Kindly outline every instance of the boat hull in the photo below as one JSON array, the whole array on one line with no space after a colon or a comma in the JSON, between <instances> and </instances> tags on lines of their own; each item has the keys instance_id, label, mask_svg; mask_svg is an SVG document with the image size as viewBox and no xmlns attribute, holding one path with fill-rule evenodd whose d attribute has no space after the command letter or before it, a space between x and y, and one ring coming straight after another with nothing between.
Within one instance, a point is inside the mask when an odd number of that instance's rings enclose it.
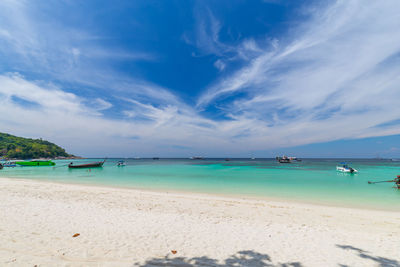
<instances>
[{"instance_id":1,"label":"boat hull","mask_svg":"<svg viewBox=\"0 0 400 267\"><path fill-rule=\"evenodd\" d=\"M291 159L287 157L283 156L285 157L276 157L276 160L280 163L291 163Z\"/></svg>"},{"instance_id":2,"label":"boat hull","mask_svg":"<svg viewBox=\"0 0 400 267\"><path fill-rule=\"evenodd\" d=\"M340 167L336 167L337 171L345 173L357 173L358 171L354 169L350 168L352 169L348 168Z\"/></svg>"},{"instance_id":3,"label":"boat hull","mask_svg":"<svg viewBox=\"0 0 400 267\"><path fill-rule=\"evenodd\" d=\"M105 162L98 162L94 163L84 164L77 165L69 164L68 167L71 168L95 168L102 167L104 163Z\"/></svg>"},{"instance_id":4,"label":"boat hull","mask_svg":"<svg viewBox=\"0 0 400 267\"><path fill-rule=\"evenodd\" d=\"M57 165L54 162L50 161L23 161L19 162L16 162L17 165L24 166L52 166Z\"/></svg>"}]
</instances>

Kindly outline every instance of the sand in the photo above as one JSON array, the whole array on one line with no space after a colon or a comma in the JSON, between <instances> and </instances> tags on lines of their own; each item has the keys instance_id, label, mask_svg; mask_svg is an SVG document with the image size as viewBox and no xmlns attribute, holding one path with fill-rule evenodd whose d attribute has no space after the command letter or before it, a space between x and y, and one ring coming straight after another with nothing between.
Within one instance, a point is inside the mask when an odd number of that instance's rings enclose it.
<instances>
[{"instance_id":1,"label":"sand","mask_svg":"<svg viewBox=\"0 0 400 267\"><path fill-rule=\"evenodd\" d=\"M322 206L289 202L235 198L184 193L152 192L139 190L76 185L0 178L0 266L400 266L400 212Z\"/></svg>"}]
</instances>

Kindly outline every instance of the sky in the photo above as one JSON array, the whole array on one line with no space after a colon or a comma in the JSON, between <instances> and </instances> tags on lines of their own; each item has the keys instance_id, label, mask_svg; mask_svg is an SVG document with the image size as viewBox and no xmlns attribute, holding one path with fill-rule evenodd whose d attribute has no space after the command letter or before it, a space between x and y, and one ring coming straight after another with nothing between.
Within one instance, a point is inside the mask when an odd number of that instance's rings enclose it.
<instances>
[{"instance_id":1,"label":"sky","mask_svg":"<svg viewBox=\"0 0 400 267\"><path fill-rule=\"evenodd\" d=\"M282 153L302 157L400 157L400 11L400 0L326 0L322 1L246 0L178 0L156 1L1 0L0 6L0 132L31 138L42 138L56 143L75 155L90 157L186 157L196 155L211 157L273 157Z\"/></svg>"}]
</instances>

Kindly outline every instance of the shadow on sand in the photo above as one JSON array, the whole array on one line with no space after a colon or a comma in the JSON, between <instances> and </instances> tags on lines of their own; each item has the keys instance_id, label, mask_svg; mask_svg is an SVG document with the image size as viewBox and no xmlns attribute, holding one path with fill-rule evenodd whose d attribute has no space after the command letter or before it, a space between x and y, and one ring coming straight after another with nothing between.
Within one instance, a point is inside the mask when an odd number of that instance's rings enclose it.
<instances>
[{"instance_id":1,"label":"shadow on sand","mask_svg":"<svg viewBox=\"0 0 400 267\"><path fill-rule=\"evenodd\" d=\"M354 251L359 254L358 255L359 257L373 261L378 265L375 266L386 267L400 267L400 262L396 260L378 256L368 255L371 254L367 251L363 250L362 249L347 245L335 245L339 248L346 250ZM338 265L344 267L348 265Z\"/></svg>"},{"instance_id":2,"label":"shadow on sand","mask_svg":"<svg viewBox=\"0 0 400 267\"><path fill-rule=\"evenodd\" d=\"M302 267L301 263L297 262L283 263L273 264L271 258L267 254L263 254L253 251L247 250L245 251L240 251L226 259L221 263L218 262L218 260L203 256L204 257L185 258L187 257L173 257L155 258L148 260L142 264L136 263L135 266L148 267L164 266L185 267L192 267L196 266L209 267L225 267L230 266L234 267L238 266L259 267L271 267L275 266L284 267Z\"/></svg>"}]
</instances>

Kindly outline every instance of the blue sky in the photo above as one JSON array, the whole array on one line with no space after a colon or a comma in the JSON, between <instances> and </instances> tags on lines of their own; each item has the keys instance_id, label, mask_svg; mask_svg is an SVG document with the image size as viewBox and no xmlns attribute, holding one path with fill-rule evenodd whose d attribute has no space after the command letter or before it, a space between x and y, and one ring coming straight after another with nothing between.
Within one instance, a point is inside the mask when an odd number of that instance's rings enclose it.
<instances>
[{"instance_id":1,"label":"blue sky","mask_svg":"<svg viewBox=\"0 0 400 267\"><path fill-rule=\"evenodd\" d=\"M283 153L306 157L400 157L400 16L400 2L396 0L304 1L263 0L245 1L76 1L2 0L0 6L0 131L22 136L47 139L63 146L70 152L81 156L170 157L200 155L212 157L268 157Z\"/></svg>"}]
</instances>

